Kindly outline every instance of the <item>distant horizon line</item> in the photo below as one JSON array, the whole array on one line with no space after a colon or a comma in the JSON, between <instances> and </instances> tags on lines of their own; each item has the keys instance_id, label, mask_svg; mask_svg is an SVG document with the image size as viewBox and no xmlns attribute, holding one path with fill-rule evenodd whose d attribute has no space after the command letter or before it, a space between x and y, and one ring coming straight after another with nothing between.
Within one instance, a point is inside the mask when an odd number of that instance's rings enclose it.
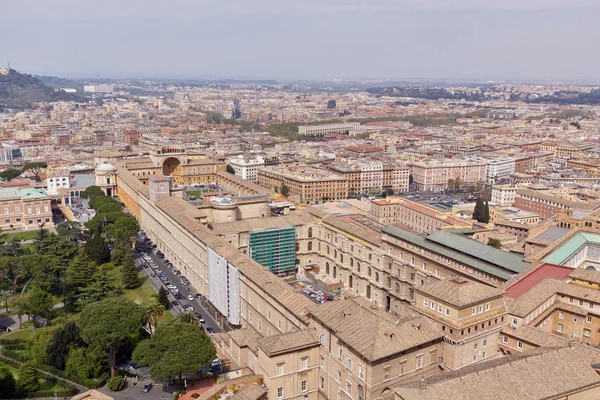
<instances>
[{"instance_id":1,"label":"distant horizon line","mask_svg":"<svg viewBox=\"0 0 600 400\"><path fill-rule=\"evenodd\" d=\"M388 77L384 78L376 77L350 77L292 78L234 75L211 76L208 74L204 76L193 76L184 74L178 75L149 74L137 73L98 73L80 72L27 71L18 69L11 65L11 68L19 72L37 76L54 77L69 80L96 80L94 79L119 81L128 80L171 81L213 81L217 82L229 80L242 82L247 81L272 81L283 84L289 84L306 82L331 83L358 82L374 82L443 83L447 84L456 83L489 84L495 85L502 84L556 84L596 85L600 85L600 78L583 77L577 78L475 78L460 77L455 78L447 77L414 77L396 78Z\"/></svg>"}]
</instances>

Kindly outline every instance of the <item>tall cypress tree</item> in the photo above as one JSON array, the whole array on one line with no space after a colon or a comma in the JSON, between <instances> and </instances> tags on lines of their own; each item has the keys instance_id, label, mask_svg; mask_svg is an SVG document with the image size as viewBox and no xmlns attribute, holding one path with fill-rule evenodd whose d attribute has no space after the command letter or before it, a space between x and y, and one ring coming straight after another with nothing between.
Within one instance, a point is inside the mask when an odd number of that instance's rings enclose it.
<instances>
[{"instance_id":1,"label":"tall cypress tree","mask_svg":"<svg viewBox=\"0 0 600 400\"><path fill-rule=\"evenodd\" d=\"M485 206L483 200L484 199L478 198L476 201L475 207L473 213L473 219L477 220L479 222L483 222L483 221L485 214Z\"/></svg>"},{"instance_id":2,"label":"tall cypress tree","mask_svg":"<svg viewBox=\"0 0 600 400\"><path fill-rule=\"evenodd\" d=\"M484 207L484 211L483 222L488 223L490 219L489 205L487 200L486 199Z\"/></svg>"},{"instance_id":3,"label":"tall cypress tree","mask_svg":"<svg viewBox=\"0 0 600 400\"><path fill-rule=\"evenodd\" d=\"M110 261L110 250L107 244L103 238L100 233L96 232L92 237L86 244L84 249L84 253L93 261L98 265L105 263Z\"/></svg>"},{"instance_id":4,"label":"tall cypress tree","mask_svg":"<svg viewBox=\"0 0 600 400\"><path fill-rule=\"evenodd\" d=\"M122 266L123 270L123 284L126 289L132 289L138 287L140 283L140 279L138 274L138 270L133 259L125 259Z\"/></svg>"}]
</instances>

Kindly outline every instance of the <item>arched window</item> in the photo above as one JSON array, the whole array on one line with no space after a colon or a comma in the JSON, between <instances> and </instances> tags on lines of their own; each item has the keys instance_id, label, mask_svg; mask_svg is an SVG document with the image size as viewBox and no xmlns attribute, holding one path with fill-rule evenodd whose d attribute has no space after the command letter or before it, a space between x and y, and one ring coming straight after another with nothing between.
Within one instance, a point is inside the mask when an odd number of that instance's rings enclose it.
<instances>
[{"instance_id":1,"label":"arched window","mask_svg":"<svg viewBox=\"0 0 600 400\"><path fill-rule=\"evenodd\" d=\"M366 296L369 300L371 297L371 289L370 285L367 285L366 290Z\"/></svg>"},{"instance_id":2,"label":"arched window","mask_svg":"<svg viewBox=\"0 0 600 400\"><path fill-rule=\"evenodd\" d=\"M357 262L357 272L360 273L361 273L361 266L359 262Z\"/></svg>"},{"instance_id":3,"label":"arched window","mask_svg":"<svg viewBox=\"0 0 600 400\"><path fill-rule=\"evenodd\" d=\"M368 276L371 277L372 275L372 268L370 267L368 267Z\"/></svg>"},{"instance_id":4,"label":"arched window","mask_svg":"<svg viewBox=\"0 0 600 400\"><path fill-rule=\"evenodd\" d=\"M353 267L354 263L353 258L350 258L350 266Z\"/></svg>"},{"instance_id":5,"label":"arched window","mask_svg":"<svg viewBox=\"0 0 600 400\"><path fill-rule=\"evenodd\" d=\"M351 275L349 275L348 285L351 290L353 286L353 276Z\"/></svg>"},{"instance_id":6,"label":"arched window","mask_svg":"<svg viewBox=\"0 0 600 400\"><path fill-rule=\"evenodd\" d=\"M330 267L328 262L326 262L326 274L328 274L329 276L330 271Z\"/></svg>"},{"instance_id":7,"label":"arched window","mask_svg":"<svg viewBox=\"0 0 600 400\"><path fill-rule=\"evenodd\" d=\"M312 239L313 231L312 227L309 227L308 230L308 236L310 239L311 237Z\"/></svg>"},{"instance_id":8,"label":"arched window","mask_svg":"<svg viewBox=\"0 0 600 400\"><path fill-rule=\"evenodd\" d=\"M364 400L364 389L361 384L360 386L359 384L358 389L358 399L360 400Z\"/></svg>"},{"instance_id":9,"label":"arched window","mask_svg":"<svg viewBox=\"0 0 600 400\"><path fill-rule=\"evenodd\" d=\"M330 254L330 248L331 247L327 246L327 254Z\"/></svg>"},{"instance_id":10,"label":"arched window","mask_svg":"<svg viewBox=\"0 0 600 400\"><path fill-rule=\"evenodd\" d=\"M308 242L307 249L309 251L313 250L312 249L312 242Z\"/></svg>"},{"instance_id":11,"label":"arched window","mask_svg":"<svg viewBox=\"0 0 600 400\"><path fill-rule=\"evenodd\" d=\"M343 254L340 254L340 262L343 263L344 261L344 259Z\"/></svg>"},{"instance_id":12,"label":"arched window","mask_svg":"<svg viewBox=\"0 0 600 400\"><path fill-rule=\"evenodd\" d=\"M380 277L379 272L376 272L375 275L375 279L378 283L380 281Z\"/></svg>"},{"instance_id":13,"label":"arched window","mask_svg":"<svg viewBox=\"0 0 600 400\"><path fill-rule=\"evenodd\" d=\"M296 252L300 251L299 250L299 244L300 243L296 242Z\"/></svg>"},{"instance_id":14,"label":"arched window","mask_svg":"<svg viewBox=\"0 0 600 400\"><path fill-rule=\"evenodd\" d=\"M337 258L337 250L334 250L334 258L338 259Z\"/></svg>"},{"instance_id":15,"label":"arched window","mask_svg":"<svg viewBox=\"0 0 600 400\"><path fill-rule=\"evenodd\" d=\"M333 278L336 278L337 276L337 268L335 265L333 268Z\"/></svg>"},{"instance_id":16,"label":"arched window","mask_svg":"<svg viewBox=\"0 0 600 400\"><path fill-rule=\"evenodd\" d=\"M400 291L400 284L398 283L396 283L395 286L396 293L399 293Z\"/></svg>"}]
</instances>

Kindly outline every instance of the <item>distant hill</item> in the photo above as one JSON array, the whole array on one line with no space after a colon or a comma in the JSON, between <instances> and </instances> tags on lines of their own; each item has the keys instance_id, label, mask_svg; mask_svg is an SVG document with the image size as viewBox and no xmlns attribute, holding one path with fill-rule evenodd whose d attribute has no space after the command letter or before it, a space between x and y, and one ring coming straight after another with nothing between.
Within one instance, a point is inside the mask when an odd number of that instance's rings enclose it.
<instances>
[{"instance_id":1,"label":"distant hill","mask_svg":"<svg viewBox=\"0 0 600 400\"><path fill-rule=\"evenodd\" d=\"M58 90L52 88L43 84L41 80L29 74L23 74L11 69L7 75L0 75L0 110L4 108L11 108L20 109L32 107L33 103L42 102L71 101L86 101L83 97L77 94L73 94Z\"/></svg>"},{"instance_id":2,"label":"distant hill","mask_svg":"<svg viewBox=\"0 0 600 400\"><path fill-rule=\"evenodd\" d=\"M82 82L75 81L67 79L51 76L34 76L37 78L44 84L52 88L69 88L76 89L78 93L83 93L84 85Z\"/></svg>"}]
</instances>

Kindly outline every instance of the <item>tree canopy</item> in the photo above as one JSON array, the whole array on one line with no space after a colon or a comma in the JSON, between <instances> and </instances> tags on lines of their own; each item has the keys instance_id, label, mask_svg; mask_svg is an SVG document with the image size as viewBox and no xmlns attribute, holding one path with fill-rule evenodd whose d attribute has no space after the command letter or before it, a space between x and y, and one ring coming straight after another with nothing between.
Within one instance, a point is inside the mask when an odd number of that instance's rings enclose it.
<instances>
[{"instance_id":1,"label":"tree canopy","mask_svg":"<svg viewBox=\"0 0 600 400\"><path fill-rule=\"evenodd\" d=\"M114 297L88 304L82 311L78 324L81 329L81 337L88 345L94 347L108 351L111 371L111 376L114 376L116 364L116 353L119 345L127 340L138 337L142 328L145 314L145 310L134 302L124 297Z\"/></svg>"},{"instance_id":2,"label":"tree canopy","mask_svg":"<svg viewBox=\"0 0 600 400\"><path fill-rule=\"evenodd\" d=\"M42 170L47 168L47 164L44 162L31 162L27 164L22 168L22 172L29 171L35 174L36 180L37 181L41 180L39 176Z\"/></svg>"},{"instance_id":3,"label":"tree canopy","mask_svg":"<svg viewBox=\"0 0 600 400\"><path fill-rule=\"evenodd\" d=\"M96 197L104 197L105 195L104 191L98 186L93 185L95 186L90 186L84 190L81 194L82 199L83 198L92 200Z\"/></svg>"},{"instance_id":4,"label":"tree canopy","mask_svg":"<svg viewBox=\"0 0 600 400\"><path fill-rule=\"evenodd\" d=\"M183 375L199 371L213 360L216 355L215 347L206 334L195 326L175 321L158 327L153 335L149 339L139 343L133 353L133 360L139 364L150 366L149 373L152 378L159 380L169 380L179 376L180 381Z\"/></svg>"},{"instance_id":5,"label":"tree canopy","mask_svg":"<svg viewBox=\"0 0 600 400\"><path fill-rule=\"evenodd\" d=\"M0 178L1 178L5 181L11 181L16 178L22 174L22 170L12 169L8 169L1 172L0 173Z\"/></svg>"}]
</instances>

